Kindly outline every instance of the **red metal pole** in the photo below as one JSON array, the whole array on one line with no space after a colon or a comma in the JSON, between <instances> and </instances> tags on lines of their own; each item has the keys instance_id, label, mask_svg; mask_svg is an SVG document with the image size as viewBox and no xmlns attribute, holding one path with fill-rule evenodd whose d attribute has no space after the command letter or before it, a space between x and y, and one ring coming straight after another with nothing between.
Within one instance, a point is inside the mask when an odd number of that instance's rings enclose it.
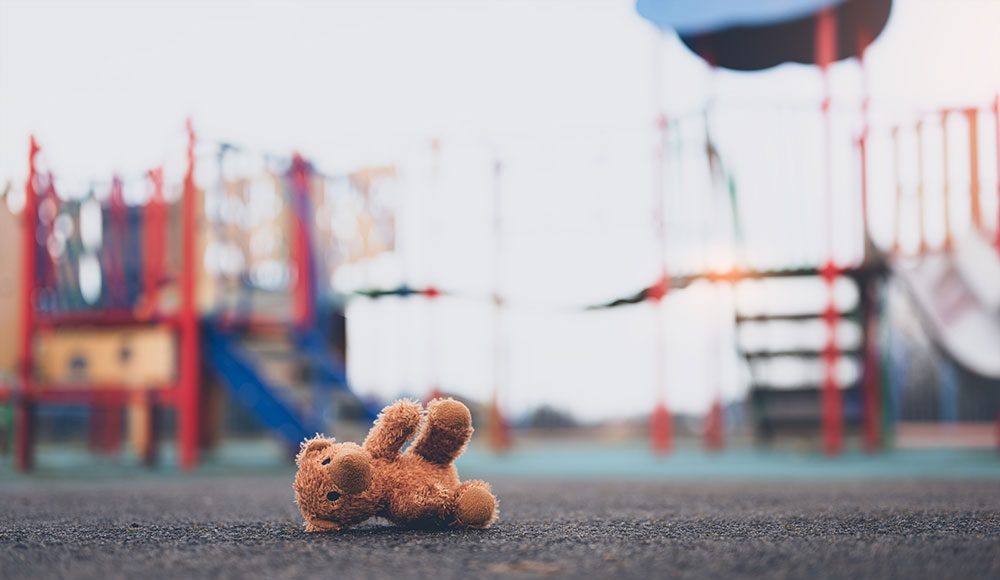
<instances>
[{"instance_id":1,"label":"red metal pole","mask_svg":"<svg viewBox=\"0 0 1000 580\"><path fill-rule=\"evenodd\" d=\"M502 187L503 163L497 158L494 163L492 200L493 204L493 265L494 269L493 288L493 367L494 377L493 394L489 410L490 422L489 442L493 452L506 452L513 446L513 439L509 424L505 417L499 401L501 392L509 386L507 378L508 362L508 343L506 329L506 308L503 291L503 222Z\"/></svg>"},{"instance_id":2,"label":"red metal pole","mask_svg":"<svg viewBox=\"0 0 1000 580\"><path fill-rule=\"evenodd\" d=\"M166 232L165 227L166 211L163 193L163 174L162 167L148 171L148 176L153 186L153 193L145 209L145 217L146 223L144 228L145 236L143 247L145 253L143 286L144 298L140 316L145 317L151 316L156 313L159 294L159 287L164 275L163 271L166 260Z\"/></svg>"},{"instance_id":3,"label":"red metal pole","mask_svg":"<svg viewBox=\"0 0 1000 580\"><path fill-rule=\"evenodd\" d=\"M159 449L158 440L158 434L159 428L157 395L154 390L148 389L144 394L142 403L148 414L146 422L144 426L145 434L145 446L142 451L142 461L147 466L154 466L158 459L158 453Z\"/></svg>"},{"instance_id":4,"label":"red metal pole","mask_svg":"<svg viewBox=\"0 0 1000 580\"><path fill-rule=\"evenodd\" d=\"M293 304L293 314L297 325L303 329L315 326L315 318L313 294L314 282L312 278L309 231L307 224L306 208L308 203L309 183L310 172L306 162L299 154L294 154L291 171L292 196L291 229L293 259L296 269L295 285L292 292Z\"/></svg>"},{"instance_id":5,"label":"red metal pole","mask_svg":"<svg viewBox=\"0 0 1000 580\"><path fill-rule=\"evenodd\" d=\"M861 105L861 112L863 125L858 142L860 158L860 182L864 243L862 263L868 264L869 260L875 258L869 253L872 249L870 242L871 238L869 216L869 206L867 176L867 143L870 127L869 111L870 107L870 98L867 71L865 64L865 55L866 49L871 40L871 36L867 29L861 27L858 31L858 54L859 66L861 70L863 95Z\"/></svg>"},{"instance_id":6,"label":"red metal pole","mask_svg":"<svg viewBox=\"0 0 1000 580\"><path fill-rule=\"evenodd\" d=\"M37 224L36 157L40 149L33 135L30 140L29 159L29 173L25 189L25 204L22 215L23 223L22 240L23 244L21 286L21 321L20 384L20 395L17 399L15 410L15 462L18 470L24 472L29 471L33 466L34 415L32 402L33 348L33 332L35 313L34 299L36 288L37 244L36 236Z\"/></svg>"},{"instance_id":7,"label":"red metal pole","mask_svg":"<svg viewBox=\"0 0 1000 580\"><path fill-rule=\"evenodd\" d=\"M666 454L672 450L673 436L673 418L669 408L666 391L666 371L664 367L666 354L666 339L663 321L663 299L669 291L669 276L667 268L666 236L665 229L665 168L668 124L662 101L662 34L656 37L653 56L654 74L654 105L659 112L656 119L657 144L654 153L653 198L652 202L654 236L658 246L660 273L660 278L649 290L647 296L653 303L653 318L655 326L654 351L656 401L650 417L650 441L652 450L658 454Z\"/></svg>"},{"instance_id":8,"label":"red metal pole","mask_svg":"<svg viewBox=\"0 0 1000 580\"><path fill-rule=\"evenodd\" d=\"M98 393L91 401L91 412L98 411L97 418L98 442L97 449L101 454L114 455L120 453L122 440L122 423L121 404L116 398L103 393Z\"/></svg>"},{"instance_id":9,"label":"red metal pole","mask_svg":"<svg viewBox=\"0 0 1000 580\"><path fill-rule=\"evenodd\" d=\"M839 357L836 328L839 319L834 300L834 287L839 270L831 259L823 269L823 277L827 287L828 301L824 316L827 332L827 341L824 351L824 379L821 402L823 441L824 452L830 456L839 454L843 448L842 411L842 396L838 379L836 375L836 367Z\"/></svg>"},{"instance_id":10,"label":"red metal pole","mask_svg":"<svg viewBox=\"0 0 1000 580\"><path fill-rule=\"evenodd\" d=\"M663 321L663 300L669 291L670 282L666 266L665 225L664 210L664 170L667 124L665 115L661 114L658 120L658 128L660 139L655 159L657 164L654 192L654 227L660 251L661 272L659 280L650 288L647 296L653 302L655 330L654 355L657 398L650 420L650 433L652 450L660 455L672 451L673 420L666 397L666 371L664 367L666 346L666 339Z\"/></svg>"},{"instance_id":11,"label":"red metal pole","mask_svg":"<svg viewBox=\"0 0 1000 580\"><path fill-rule=\"evenodd\" d=\"M943 247L946 251L951 249L952 245L952 234L950 216L950 197L948 143L947 119L948 113L946 109L941 115L940 121L942 134L942 143L943 185L943 214L945 238Z\"/></svg>"},{"instance_id":12,"label":"red metal pole","mask_svg":"<svg viewBox=\"0 0 1000 580\"><path fill-rule=\"evenodd\" d=\"M866 239L870 238L869 221L868 184L867 183L867 150L868 128L867 123L859 139L860 169L860 184L862 200L862 204L863 232L866 237L865 254L862 262L866 262L873 257L866 254L869 249Z\"/></svg>"},{"instance_id":13,"label":"red metal pole","mask_svg":"<svg viewBox=\"0 0 1000 580\"><path fill-rule=\"evenodd\" d=\"M970 201L972 225L978 232L983 232L983 224L980 197L979 158L978 129L978 110L974 108L970 108L965 111L969 125L970 176Z\"/></svg>"},{"instance_id":14,"label":"red metal pole","mask_svg":"<svg viewBox=\"0 0 1000 580\"><path fill-rule=\"evenodd\" d=\"M182 250L181 303L179 311L180 340L181 346L178 404L179 426L179 457L182 468L190 472L197 466L199 441L200 381L199 336L196 296L196 284L199 261L197 257L198 235L198 194L194 179L195 159L194 154L195 136L190 119L188 123L187 170L184 180L182 206Z\"/></svg>"},{"instance_id":15,"label":"red metal pole","mask_svg":"<svg viewBox=\"0 0 1000 580\"><path fill-rule=\"evenodd\" d=\"M836 332L838 320L834 297L834 288L839 269L835 264L834 251L832 161L832 139L831 96L829 80L829 66L836 60L837 46L837 27L836 16L832 10L826 8L817 16L815 49L817 62L823 75L824 101L822 107L824 126L824 171L827 229L827 250L828 260L823 269L823 277L827 287L828 301L824 316L827 330L827 342L824 354L825 380L822 388L821 405L823 448L828 456L838 455L842 449L842 404L840 388L836 375L836 365L839 355Z\"/></svg>"},{"instance_id":16,"label":"red metal pole","mask_svg":"<svg viewBox=\"0 0 1000 580\"><path fill-rule=\"evenodd\" d=\"M724 419L721 402L721 397L716 395L711 404L705 419L704 444L707 451L721 451L724 446Z\"/></svg>"}]
</instances>

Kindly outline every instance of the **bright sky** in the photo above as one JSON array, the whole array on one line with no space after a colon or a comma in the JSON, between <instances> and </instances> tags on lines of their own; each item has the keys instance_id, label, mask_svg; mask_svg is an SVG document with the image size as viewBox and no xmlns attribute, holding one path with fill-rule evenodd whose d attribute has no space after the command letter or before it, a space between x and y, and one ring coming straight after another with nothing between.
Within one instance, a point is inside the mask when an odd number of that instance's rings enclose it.
<instances>
[{"instance_id":1,"label":"bright sky","mask_svg":"<svg viewBox=\"0 0 1000 580\"><path fill-rule=\"evenodd\" d=\"M631 293L654 280L657 265L650 220L654 103L654 53L660 49L664 107L674 115L700 110L711 93L720 109L712 131L741 183L750 258L762 264L817 260L823 252L821 197L774 194L775 188L815 190L822 167L815 114L821 87L818 72L807 67L786 66L761 74L710 73L670 35L660 42L629 0L525 2L161 2L149 1L61 2L0 0L0 181L24 182L28 134L39 137L49 164L66 181L80 184L121 171L132 175L181 153L184 118L191 116L201 137L279 153L299 149L330 173L384 161L400 163L406 198L402 257L383 274L387 282L405 275L417 284L436 276L438 286L485 294L492 287L492 164L503 160L504 285L512 305L505 323L510 367L502 400L516 412L545 401L589 419L647 412L655 396L654 319L646 305L604 313L580 313L571 306ZM889 26L870 51L868 71L874 116L885 119L938 105L985 105L1000 88L1000 3L989 0L898 0ZM423 395L435 375L446 389L481 398L493 387L492 312L481 300L454 300L437 306L430 347L425 340L431 316L423 303L361 305L351 308L352 374L358 389L388 397L405 390ZM677 295L666 307L668 396L676 409L699 412L717 389L735 399L746 385L733 353L728 290L707 288ZM713 264L723 241L705 233L713 201L699 146L671 144L678 163L669 178L667 229L671 264ZM857 253L857 207L849 146L835 152L836 224L845 241L835 249L845 260ZM781 126L800 141L774 141L774 111L725 113L726 105L776 101L809 110ZM836 104L855 109L861 95L859 69L854 61L837 64L831 74ZM873 193L873 220L888 224L889 184ZM429 178L429 140L442 139L441 177ZM698 118L687 118L684 133L697 143L701 131ZM856 126L845 121L834 128L843 143L849 143ZM792 229L772 228L775 215L796 215ZM788 168L793 184L775 185L775 166ZM789 236L808 238L789 252ZM883 242L891 232L883 224L877 234Z\"/></svg>"}]
</instances>

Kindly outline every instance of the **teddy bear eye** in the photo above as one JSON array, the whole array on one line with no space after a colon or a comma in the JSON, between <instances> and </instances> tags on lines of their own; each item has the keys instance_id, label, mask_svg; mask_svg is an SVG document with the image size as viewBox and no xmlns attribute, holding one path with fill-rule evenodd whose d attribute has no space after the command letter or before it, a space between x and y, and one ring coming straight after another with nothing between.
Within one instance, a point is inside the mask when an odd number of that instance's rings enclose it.
<instances>
[{"instance_id":1,"label":"teddy bear eye","mask_svg":"<svg viewBox=\"0 0 1000 580\"><path fill-rule=\"evenodd\" d=\"M331 460L330 458L325 458L321 463L321 465L325 465L329 464Z\"/></svg>"},{"instance_id":2,"label":"teddy bear eye","mask_svg":"<svg viewBox=\"0 0 1000 580\"><path fill-rule=\"evenodd\" d=\"M330 491L326 496L329 501L333 502L338 500L341 496L341 494L337 492L333 491Z\"/></svg>"}]
</instances>

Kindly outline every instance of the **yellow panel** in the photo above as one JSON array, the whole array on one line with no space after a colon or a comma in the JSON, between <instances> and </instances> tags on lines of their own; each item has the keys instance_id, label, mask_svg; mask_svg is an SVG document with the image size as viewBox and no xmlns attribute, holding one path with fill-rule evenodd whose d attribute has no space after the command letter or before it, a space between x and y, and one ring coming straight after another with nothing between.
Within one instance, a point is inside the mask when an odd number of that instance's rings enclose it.
<instances>
[{"instance_id":1,"label":"yellow panel","mask_svg":"<svg viewBox=\"0 0 1000 580\"><path fill-rule=\"evenodd\" d=\"M113 329L60 331L38 333L38 372L40 381L84 386L97 385L131 386L138 388L160 386L174 381L177 359L175 335L169 328L146 328L140 329L117 330Z\"/></svg>"},{"instance_id":2,"label":"yellow panel","mask_svg":"<svg viewBox=\"0 0 1000 580\"><path fill-rule=\"evenodd\" d=\"M21 317L20 313L21 307L20 300L21 238L20 215L14 215L8 211L4 198L0 197L0 329L5 329L0 334L0 375L15 373L20 350L19 346Z\"/></svg>"}]
</instances>

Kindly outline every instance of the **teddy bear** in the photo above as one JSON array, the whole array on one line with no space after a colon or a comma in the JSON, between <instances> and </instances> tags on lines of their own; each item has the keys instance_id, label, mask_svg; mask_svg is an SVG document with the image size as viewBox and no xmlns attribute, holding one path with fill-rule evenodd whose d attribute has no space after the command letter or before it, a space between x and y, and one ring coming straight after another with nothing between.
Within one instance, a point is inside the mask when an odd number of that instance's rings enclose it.
<instances>
[{"instance_id":1,"label":"teddy bear","mask_svg":"<svg viewBox=\"0 0 1000 580\"><path fill-rule=\"evenodd\" d=\"M339 443L320 435L304 442L296 458L297 472L293 486L296 502L304 518L306 532L340 531L374 517L383 517L398 525L417 528L486 528L496 519L498 501L487 483L478 480L461 482L453 462L463 451L473 431L469 409L459 401L449 398L432 400L425 411L420 404L407 399L400 400L382 410L362 445L349 442ZM403 453L401 448L416 434L414 441Z\"/></svg>"}]
</instances>

